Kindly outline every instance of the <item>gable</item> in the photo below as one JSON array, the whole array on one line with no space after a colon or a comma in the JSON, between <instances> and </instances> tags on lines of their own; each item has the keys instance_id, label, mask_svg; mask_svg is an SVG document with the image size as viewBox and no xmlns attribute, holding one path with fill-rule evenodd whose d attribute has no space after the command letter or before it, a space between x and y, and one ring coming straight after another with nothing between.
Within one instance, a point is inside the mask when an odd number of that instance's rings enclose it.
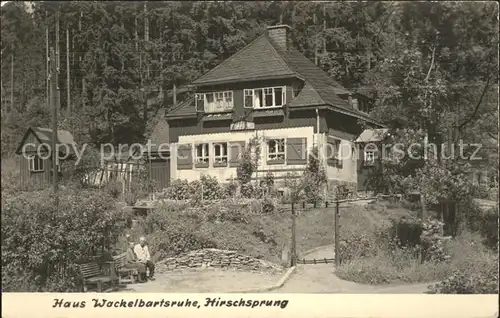
<instances>
[{"instance_id":1,"label":"gable","mask_svg":"<svg viewBox=\"0 0 500 318\"><path fill-rule=\"evenodd\" d=\"M29 127L19 145L16 151L16 154L21 154L23 146L28 143L34 143L37 147L41 144L46 144L51 145L52 139L52 130L48 128L33 127ZM57 144L62 145L67 145L70 152L73 152L75 144L72 134L68 131L64 130L57 130ZM63 151L64 147L59 150ZM31 152L31 149L28 150ZM36 151L36 149L33 150Z\"/></svg>"},{"instance_id":2,"label":"gable","mask_svg":"<svg viewBox=\"0 0 500 318\"><path fill-rule=\"evenodd\" d=\"M40 144L45 143L39 139L35 133L31 128L29 128L24 135L15 153L19 155L23 153L23 145L24 146L29 144L33 144L34 146L35 147L30 146L26 146L26 150L25 148L24 151L27 153L32 153L36 152Z\"/></svg>"},{"instance_id":3,"label":"gable","mask_svg":"<svg viewBox=\"0 0 500 318\"><path fill-rule=\"evenodd\" d=\"M279 77L296 76L295 72L291 70L280 54L279 54L266 35L261 35L245 47L193 82L194 85L204 85L227 82L266 78L274 78Z\"/></svg>"}]
</instances>

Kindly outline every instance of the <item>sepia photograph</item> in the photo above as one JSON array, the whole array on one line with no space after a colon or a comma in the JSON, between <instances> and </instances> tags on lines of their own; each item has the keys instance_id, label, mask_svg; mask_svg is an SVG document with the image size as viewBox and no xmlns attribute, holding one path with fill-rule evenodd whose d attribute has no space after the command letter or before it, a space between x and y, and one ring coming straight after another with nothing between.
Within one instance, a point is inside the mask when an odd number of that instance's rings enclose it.
<instances>
[{"instance_id":1,"label":"sepia photograph","mask_svg":"<svg viewBox=\"0 0 500 318\"><path fill-rule=\"evenodd\" d=\"M93 299L92 307L120 307L131 294L208 294L197 300L158 301L150 306L286 308L293 294L499 294L499 200L499 6L497 2L299 1L1 1L1 231L2 293L61 293L46 305L51 308L85 307L85 302L68 301L65 293L96 293L123 300L111 304L104 298ZM132 298L134 308L150 300ZM242 294L228 300L219 295Z\"/></svg>"}]
</instances>

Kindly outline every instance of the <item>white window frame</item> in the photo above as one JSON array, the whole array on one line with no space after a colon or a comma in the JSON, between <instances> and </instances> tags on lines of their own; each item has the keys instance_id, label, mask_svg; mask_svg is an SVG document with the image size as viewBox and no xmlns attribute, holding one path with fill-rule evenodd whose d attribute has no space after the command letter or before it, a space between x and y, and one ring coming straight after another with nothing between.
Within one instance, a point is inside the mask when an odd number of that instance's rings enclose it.
<instances>
[{"instance_id":1,"label":"white window frame","mask_svg":"<svg viewBox=\"0 0 500 318\"><path fill-rule=\"evenodd\" d=\"M278 86L274 87L266 87L250 89L244 89L244 108L265 109L279 108L283 107L286 103L286 86ZM281 89L282 102L280 105L276 105L276 96L275 89ZM255 99L257 95L255 91L262 90L262 100L259 101L259 106L255 106ZM266 93L268 96L270 91L271 93L273 102L271 106L265 105ZM246 104L246 96L252 96L252 107Z\"/></svg>"},{"instance_id":2,"label":"white window frame","mask_svg":"<svg viewBox=\"0 0 500 318\"><path fill-rule=\"evenodd\" d=\"M266 139L266 147L267 153L266 151L267 159L268 161L281 160L286 160L286 138L274 137ZM273 141L282 141L283 149L283 151L279 151L279 144L277 143L276 149L273 153L270 148L270 142ZM279 158L280 155L282 155L282 158ZM270 157L272 156L273 158Z\"/></svg>"},{"instance_id":3,"label":"white window frame","mask_svg":"<svg viewBox=\"0 0 500 318\"><path fill-rule=\"evenodd\" d=\"M44 163L43 159L36 155L31 155L28 157L29 171L34 172L43 172L45 167L44 168ZM35 168L35 160L38 160L38 168L36 171Z\"/></svg>"},{"instance_id":4,"label":"white window frame","mask_svg":"<svg viewBox=\"0 0 500 318\"><path fill-rule=\"evenodd\" d=\"M214 142L213 145L213 153L214 163L223 164L227 164L228 162L228 148L229 146L227 142ZM216 147L220 147L220 155L216 155ZM225 144L225 149L224 147Z\"/></svg>"},{"instance_id":5,"label":"white window frame","mask_svg":"<svg viewBox=\"0 0 500 318\"><path fill-rule=\"evenodd\" d=\"M367 166L374 166L375 164L375 151L373 150L365 150L364 153L364 165ZM370 157L372 158L369 158Z\"/></svg>"},{"instance_id":6,"label":"white window frame","mask_svg":"<svg viewBox=\"0 0 500 318\"><path fill-rule=\"evenodd\" d=\"M210 151L209 149L210 147L209 143L203 142L199 142L201 143L196 143L194 149L195 147L195 157L194 155L195 160L195 164L207 163L208 165L209 161L209 157ZM201 145L202 153L200 157L198 154L198 147L200 147Z\"/></svg>"},{"instance_id":7,"label":"white window frame","mask_svg":"<svg viewBox=\"0 0 500 318\"><path fill-rule=\"evenodd\" d=\"M198 112L198 108L199 106L198 104L202 99L203 103L203 110L205 109L206 99L205 94L203 93L196 93L195 96L196 109Z\"/></svg>"},{"instance_id":8,"label":"white window frame","mask_svg":"<svg viewBox=\"0 0 500 318\"><path fill-rule=\"evenodd\" d=\"M254 89L244 89L244 108L254 108L254 100L255 98ZM246 100L247 97L251 97L251 105L247 105Z\"/></svg>"},{"instance_id":9,"label":"white window frame","mask_svg":"<svg viewBox=\"0 0 500 318\"><path fill-rule=\"evenodd\" d=\"M234 108L234 104L233 91L220 91L216 92L196 93L195 101L196 99L196 109L198 110L199 104L198 106L199 101L203 100L203 111L207 113L216 113L221 112L230 111ZM207 98L210 94L213 98L213 102L208 102L208 98Z\"/></svg>"}]
</instances>

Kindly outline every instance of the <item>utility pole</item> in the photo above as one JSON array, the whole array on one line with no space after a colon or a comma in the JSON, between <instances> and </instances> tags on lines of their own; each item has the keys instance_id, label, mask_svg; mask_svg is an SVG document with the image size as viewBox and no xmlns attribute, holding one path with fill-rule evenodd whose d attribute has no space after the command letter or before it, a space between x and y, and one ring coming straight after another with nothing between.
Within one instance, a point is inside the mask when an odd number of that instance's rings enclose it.
<instances>
[{"instance_id":1,"label":"utility pole","mask_svg":"<svg viewBox=\"0 0 500 318\"><path fill-rule=\"evenodd\" d=\"M337 268L340 266L340 261L339 240L339 203L340 205L339 198L339 191L337 191L336 199L336 203L334 219L334 240L335 264Z\"/></svg>"},{"instance_id":2,"label":"utility pole","mask_svg":"<svg viewBox=\"0 0 500 318\"><path fill-rule=\"evenodd\" d=\"M45 32L46 42L46 79L47 77L46 84L46 88L47 104L47 108L51 107L50 106L51 101L50 92L50 79L49 81L50 73L50 66L49 62L50 58L49 51L49 34L47 16L47 12L46 14L46 28Z\"/></svg>"},{"instance_id":3,"label":"utility pole","mask_svg":"<svg viewBox=\"0 0 500 318\"><path fill-rule=\"evenodd\" d=\"M69 48L70 42L69 29L70 28L66 27L66 62L67 88L67 112L69 116L72 112L71 108L70 91L70 52Z\"/></svg>"},{"instance_id":4,"label":"utility pole","mask_svg":"<svg viewBox=\"0 0 500 318\"><path fill-rule=\"evenodd\" d=\"M56 13L56 40L55 47L56 45L56 50L55 52L57 73L59 73L60 67L60 14L59 7ZM56 96L57 100L56 104L58 110L60 107L60 94L59 87L57 87ZM56 82L56 85L59 86L59 82Z\"/></svg>"},{"instance_id":5,"label":"utility pole","mask_svg":"<svg viewBox=\"0 0 500 318\"><path fill-rule=\"evenodd\" d=\"M57 159L58 155L56 147L57 147L57 98L59 89L58 84L58 70L57 66L55 53L53 48L51 48L50 65L51 66L49 79L51 86L51 97L52 103L51 107L52 115L52 139L51 152L53 175L53 191L56 196L56 203L57 205L58 178L57 163Z\"/></svg>"},{"instance_id":6,"label":"utility pole","mask_svg":"<svg viewBox=\"0 0 500 318\"><path fill-rule=\"evenodd\" d=\"M296 265L296 220L295 209L295 205L294 201L293 200L291 206L292 218L292 233L291 241L292 239L291 246L291 265L292 267Z\"/></svg>"}]
</instances>

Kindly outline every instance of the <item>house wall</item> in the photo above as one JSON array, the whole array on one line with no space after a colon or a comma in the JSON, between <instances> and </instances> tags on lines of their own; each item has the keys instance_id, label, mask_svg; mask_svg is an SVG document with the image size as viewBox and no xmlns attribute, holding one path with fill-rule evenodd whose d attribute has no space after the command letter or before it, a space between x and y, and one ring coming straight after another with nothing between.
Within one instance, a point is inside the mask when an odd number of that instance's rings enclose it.
<instances>
[{"instance_id":1,"label":"house wall","mask_svg":"<svg viewBox=\"0 0 500 318\"><path fill-rule=\"evenodd\" d=\"M36 154L38 148L41 144L33 133L29 133L25 140L24 146L25 144L24 152L20 156L20 171L21 181L24 183L32 182L38 184L45 183L50 185L52 178L51 172L52 162L50 159L44 159L43 164L44 170L39 172L33 172L29 170L29 161L27 156L31 154ZM47 153L46 149L40 147L40 153L45 157Z\"/></svg>"},{"instance_id":2,"label":"house wall","mask_svg":"<svg viewBox=\"0 0 500 318\"><path fill-rule=\"evenodd\" d=\"M255 137L261 138L261 153L259 161L259 168L253 177L257 179L263 178L269 171L272 172L277 182L285 177L289 173L300 175L303 171L307 164L306 160L301 164L267 164L267 148L264 140L267 138L306 138L307 153L309 153L317 143L317 135L313 126L308 127L272 129L238 132L233 132L180 136L178 144L187 144L227 142L231 143L245 141L247 146L249 140ZM173 179L185 179L189 181L198 180L204 174L214 176L221 182L226 182L237 178L237 167L214 167L211 160L208 168L197 168L193 163L192 168L186 169L178 169L177 160L172 160L171 165L171 174ZM357 180L357 161L353 160L345 153L342 168L333 167L325 165L329 184L355 184ZM319 144L320 146L326 143L327 137L326 133L319 133ZM342 147L352 147L352 142L345 140L341 140ZM194 148L190 150L195 158Z\"/></svg>"},{"instance_id":3,"label":"house wall","mask_svg":"<svg viewBox=\"0 0 500 318\"><path fill-rule=\"evenodd\" d=\"M198 118L175 119L169 121L170 128L169 133L170 142L174 143L179 142L180 136L193 135L209 134L229 132L231 124L234 120L242 119L235 112L232 118L228 120L208 121L206 116ZM253 118L251 111L244 119L246 121L251 121L255 123L255 130L279 129L287 127L313 127L316 131L316 114L315 109L288 112L284 106L284 116L265 117ZM325 116L320 114L320 132L326 132L327 128Z\"/></svg>"},{"instance_id":4,"label":"house wall","mask_svg":"<svg viewBox=\"0 0 500 318\"><path fill-rule=\"evenodd\" d=\"M254 137L263 138L275 137L278 138L306 138L306 145L309 150L314 143L314 127L310 126L308 127L272 129L249 131L203 134L195 135L179 136L179 144L196 143L203 142L207 143L222 142L236 143L242 141L247 142ZM218 178L219 181L226 182L237 178L237 167L213 167L213 162L210 162L209 168L198 168L186 169L179 170L177 166L177 160L173 159L171 166L171 174L173 179L185 179L189 181L198 180L202 174L210 175ZM267 165L267 151L266 146L263 141L261 144L261 152L258 170L253 177L262 178L269 171L273 172L276 179L282 178L288 173L299 173L304 169L305 164L288 165L286 164L277 164Z\"/></svg>"},{"instance_id":5,"label":"house wall","mask_svg":"<svg viewBox=\"0 0 500 318\"><path fill-rule=\"evenodd\" d=\"M278 80L274 80L254 81L239 83L219 85L206 86L202 86L197 88L196 93L212 92L233 91L233 111L236 117L246 116L253 109L249 108L244 108L244 89L255 89L260 88L273 87L286 86L286 94L285 98L287 103L291 101L293 97L292 86L296 85L296 80L292 79L285 80L282 79Z\"/></svg>"},{"instance_id":6,"label":"house wall","mask_svg":"<svg viewBox=\"0 0 500 318\"><path fill-rule=\"evenodd\" d=\"M327 169L326 169L330 187L338 184L342 184L355 185L358 180L357 173L357 169L358 161L356 155L356 150L353 151L354 143L350 140L339 138L335 136L323 134L323 138L325 139L324 144L328 136L333 137L336 139L340 139L339 160L343 161L341 166L327 164Z\"/></svg>"},{"instance_id":7,"label":"house wall","mask_svg":"<svg viewBox=\"0 0 500 318\"><path fill-rule=\"evenodd\" d=\"M151 176L152 180L156 182L160 189L167 188L170 184L170 174L171 176L170 169L171 169L170 164L170 159L156 159L151 161L148 165L151 169Z\"/></svg>"}]
</instances>

